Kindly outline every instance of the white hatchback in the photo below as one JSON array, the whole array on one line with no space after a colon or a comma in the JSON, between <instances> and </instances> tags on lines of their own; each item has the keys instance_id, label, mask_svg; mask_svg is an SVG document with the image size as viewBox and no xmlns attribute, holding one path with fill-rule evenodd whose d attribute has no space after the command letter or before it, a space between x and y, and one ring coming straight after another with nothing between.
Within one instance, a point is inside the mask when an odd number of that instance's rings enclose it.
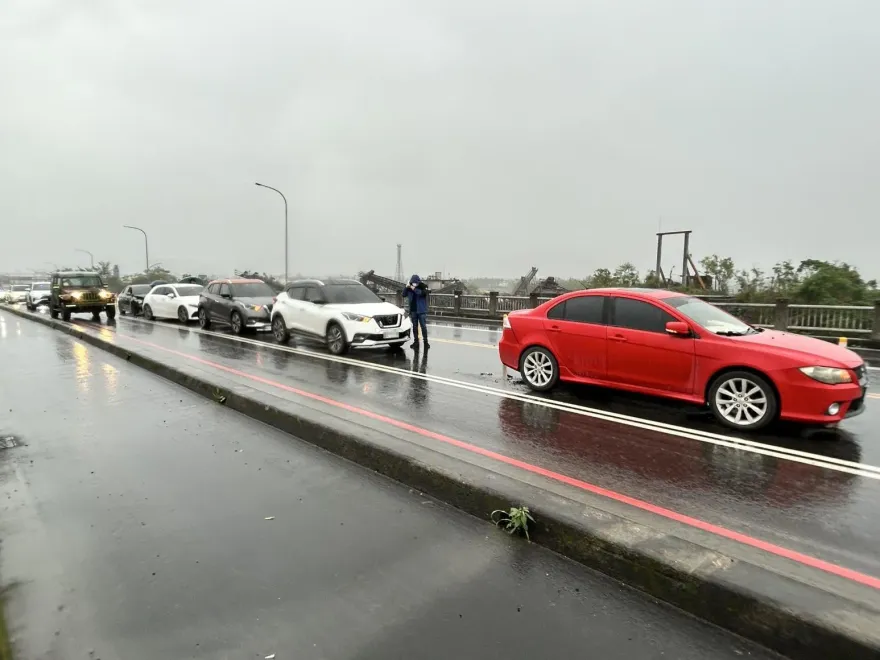
<instances>
[{"instance_id":1,"label":"white hatchback","mask_svg":"<svg viewBox=\"0 0 880 660\"><path fill-rule=\"evenodd\" d=\"M190 284L165 284L154 287L143 299L143 312L145 320L164 319L176 319L184 324L198 318L198 311L199 295L204 288L200 285Z\"/></svg>"},{"instance_id":2,"label":"white hatchback","mask_svg":"<svg viewBox=\"0 0 880 660\"><path fill-rule=\"evenodd\" d=\"M284 292L279 294L272 311L272 329L276 340L283 343L289 340L291 333L324 341L331 352L338 355L346 352L351 348L402 347L411 334L412 328L411 322L402 309L393 304L386 302L357 280L339 279L326 281L314 280L302 280L291 283Z\"/></svg>"}]
</instances>

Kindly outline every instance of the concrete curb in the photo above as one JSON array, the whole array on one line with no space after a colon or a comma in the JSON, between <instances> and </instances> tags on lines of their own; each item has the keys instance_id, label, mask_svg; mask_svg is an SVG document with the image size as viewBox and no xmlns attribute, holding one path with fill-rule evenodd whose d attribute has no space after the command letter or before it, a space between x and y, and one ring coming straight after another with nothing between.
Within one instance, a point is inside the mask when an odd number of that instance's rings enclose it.
<instances>
[{"instance_id":1,"label":"concrete curb","mask_svg":"<svg viewBox=\"0 0 880 660\"><path fill-rule=\"evenodd\" d=\"M776 573L764 567L737 559L662 531L649 528L612 513L574 501L500 474L488 480L482 468L439 454L427 456L399 451L371 439L377 432L308 411L292 412L261 401L256 391L252 397L189 374L177 368L102 339L68 324L8 307L9 312L62 331L212 400L220 388L228 407L427 494L484 520L492 510L522 503L530 505L538 521L532 540L550 549L611 576L664 601L797 660L825 660L832 658L866 660L880 657L880 613L857 602ZM698 556L699 562L681 560Z\"/></svg>"}]
</instances>

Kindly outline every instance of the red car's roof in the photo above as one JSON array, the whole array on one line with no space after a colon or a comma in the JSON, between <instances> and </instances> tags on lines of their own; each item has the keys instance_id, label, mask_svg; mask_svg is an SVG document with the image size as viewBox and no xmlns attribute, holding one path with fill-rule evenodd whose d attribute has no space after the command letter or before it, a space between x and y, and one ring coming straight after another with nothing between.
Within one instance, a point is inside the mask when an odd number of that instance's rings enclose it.
<instances>
[{"instance_id":1,"label":"red car's roof","mask_svg":"<svg viewBox=\"0 0 880 660\"><path fill-rule=\"evenodd\" d=\"M584 290L590 292L627 292L636 293L647 297L659 299L674 297L686 296L687 294L661 289L642 288L634 287L609 287L605 288L599 288Z\"/></svg>"}]
</instances>

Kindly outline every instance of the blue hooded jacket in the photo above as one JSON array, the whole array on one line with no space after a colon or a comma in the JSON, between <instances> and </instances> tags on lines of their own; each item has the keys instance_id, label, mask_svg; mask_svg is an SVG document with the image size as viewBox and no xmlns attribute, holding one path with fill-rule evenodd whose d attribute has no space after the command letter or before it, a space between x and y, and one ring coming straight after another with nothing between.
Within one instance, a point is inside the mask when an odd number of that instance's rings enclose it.
<instances>
[{"instance_id":1,"label":"blue hooded jacket","mask_svg":"<svg viewBox=\"0 0 880 660\"><path fill-rule=\"evenodd\" d=\"M403 291L403 296L407 301L407 308L411 314L427 314L428 310L427 297L427 289L422 287L417 286L414 290L408 287ZM418 285L422 283L419 275L413 275L410 279L409 283Z\"/></svg>"}]
</instances>

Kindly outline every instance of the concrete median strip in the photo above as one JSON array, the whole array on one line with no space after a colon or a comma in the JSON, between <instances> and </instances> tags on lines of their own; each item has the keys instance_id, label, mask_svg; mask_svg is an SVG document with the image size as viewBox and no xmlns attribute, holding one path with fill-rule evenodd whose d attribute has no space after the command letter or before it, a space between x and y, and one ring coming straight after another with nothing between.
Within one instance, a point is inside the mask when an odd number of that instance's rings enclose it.
<instances>
[{"instance_id":1,"label":"concrete median strip","mask_svg":"<svg viewBox=\"0 0 880 660\"><path fill-rule=\"evenodd\" d=\"M243 386L230 389L219 375L215 382L203 368L197 375L138 350L107 340L75 326L12 308L3 310L62 331L215 401L221 391L225 406L344 457L487 521L491 511L527 504L538 523L529 531L535 542L617 578L653 596L796 659L845 658L852 660L875 658L880 654L880 591L869 576L847 577L845 568L835 575L818 574L816 566L802 562L786 573L774 569L787 555L777 552L772 561L744 560L741 552L720 552L717 545L700 543L701 535L711 532L678 528L676 522L657 516L655 524L644 524L652 507L641 507L640 516L629 515L627 498L620 495L611 507L596 493L575 496L576 479L550 488L543 480L551 472L532 466L517 473L517 461L509 459L497 470L492 462L500 456L485 451L474 457L455 455L468 444L448 439L448 451L433 451L427 446L399 441L407 425L397 424L393 440L376 428L323 413L307 405L291 408L278 405L262 391ZM750 556L757 557L759 545L751 544ZM790 552L790 560L797 562L797 553Z\"/></svg>"}]
</instances>

